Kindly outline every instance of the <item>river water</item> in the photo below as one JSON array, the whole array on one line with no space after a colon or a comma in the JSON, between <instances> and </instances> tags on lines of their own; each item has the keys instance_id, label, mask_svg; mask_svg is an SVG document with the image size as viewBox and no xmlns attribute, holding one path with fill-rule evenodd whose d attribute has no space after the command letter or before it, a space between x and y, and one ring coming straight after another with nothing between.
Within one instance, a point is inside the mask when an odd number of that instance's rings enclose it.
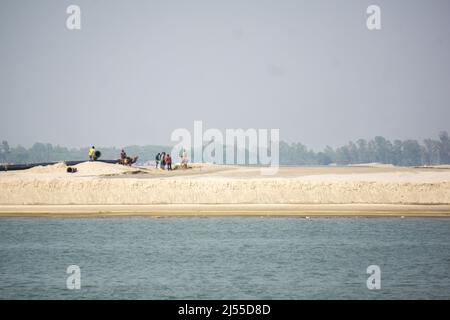
<instances>
[{"instance_id":1,"label":"river water","mask_svg":"<svg viewBox=\"0 0 450 320\"><path fill-rule=\"evenodd\" d=\"M231 299L450 299L450 219L392 218L254 218L232 217L226 218L65 218L0 218L0 299ZM380 290L369 290L367 286L367 268L370 264L379 266L381 273L379 278ZM80 268L80 290L72 290L67 288L67 267L74 264Z\"/></svg>"}]
</instances>

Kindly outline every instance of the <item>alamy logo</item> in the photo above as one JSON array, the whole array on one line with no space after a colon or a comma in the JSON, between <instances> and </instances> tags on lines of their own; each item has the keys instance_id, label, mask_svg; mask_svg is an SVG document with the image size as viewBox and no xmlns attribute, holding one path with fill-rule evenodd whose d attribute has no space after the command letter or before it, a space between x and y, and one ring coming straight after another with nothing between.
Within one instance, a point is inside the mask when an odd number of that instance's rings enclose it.
<instances>
[{"instance_id":1,"label":"alamy logo","mask_svg":"<svg viewBox=\"0 0 450 320\"><path fill-rule=\"evenodd\" d=\"M381 270L379 266L377 265L371 265L366 269L367 274L371 274L370 275L367 280L366 284L368 289L371 290L377 290L381 289Z\"/></svg>"},{"instance_id":2,"label":"alamy logo","mask_svg":"<svg viewBox=\"0 0 450 320\"><path fill-rule=\"evenodd\" d=\"M220 130L213 128L208 129L203 133L203 121L194 121L194 126L193 137L190 131L184 128L179 128L173 131L171 135L171 141L178 142L174 147L171 152L174 159L185 150L191 159L191 150L193 150L193 162L206 162L218 164L239 164L262 165L261 174L266 175L272 175L278 173L279 161L279 129L225 129L225 139L223 134Z\"/></svg>"},{"instance_id":3,"label":"alamy logo","mask_svg":"<svg viewBox=\"0 0 450 320\"><path fill-rule=\"evenodd\" d=\"M71 265L67 267L66 273L69 274L69 275L66 281L66 285L67 289L72 290L77 289L78 291L81 287L81 271L79 266L75 265Z\"/></svg>"},{"instance_id":4,"label":"alamy logo","mask_svg":"<svg viewBox=\"0 0 450 320\"><path fill-rule=\"evenodd\" d=\"M70 30L80 30L81 28L81 10L79 6L75 5L71 5L67 7L66 12L69 15L66 21L66 27Z\"/></svg>"},{"instance_id":5,"label":"alamy logo","mask_svg":"<svg viewBox=\"0 0 450 320\"><path fill-rule=\"evenodd\" d=\"M366 13L370 15L367 19L366 24L367 28L370 30L381 30L381 10L379 6L375 5L371 5L367 8Z\"/></svg>"}]
</instances>

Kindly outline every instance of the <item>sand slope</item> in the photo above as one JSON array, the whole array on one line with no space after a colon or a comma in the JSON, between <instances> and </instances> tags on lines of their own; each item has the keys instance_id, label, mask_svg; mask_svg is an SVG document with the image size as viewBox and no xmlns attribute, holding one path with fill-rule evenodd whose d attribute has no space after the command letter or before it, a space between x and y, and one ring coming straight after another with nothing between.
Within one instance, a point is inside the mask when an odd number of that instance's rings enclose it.
<instances>
[{"instance_id":1,"label":"sand slope","mask_svg":"<svg viewBox=\"0 0 450 320\"><path fill-rule=\"evenodd\" d=\"M335 168L282 168L276 176L261 176L258 168L197 165L192 170L167 172L152 168L137 168L111 164L86 162L78 165L78 173L68 174L63 164L20 171L0 173L0 205L70 205L143 205L166 204L450 204L450 170L440 170L401 168Z\"/></svg>"}]
</instances>

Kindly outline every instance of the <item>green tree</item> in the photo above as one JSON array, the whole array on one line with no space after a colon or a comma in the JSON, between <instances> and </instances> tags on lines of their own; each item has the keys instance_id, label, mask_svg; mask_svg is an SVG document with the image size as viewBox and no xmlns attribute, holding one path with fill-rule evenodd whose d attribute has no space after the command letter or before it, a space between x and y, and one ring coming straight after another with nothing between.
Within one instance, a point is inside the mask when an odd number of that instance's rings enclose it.
<instances>
[{"instance_id":1,"label":"green tree","mask_svg":"<svg viewBox=\"0 0 450 320\"><path fill-rule=\"evenodd\" d=\"M375 160L376 162L385 163L391 163L392 161L392 146L391 142L385 139L384 137L380 136L376 136L374 139L374 144Z\"/></svg>"},{"instance_id":2,"label":"green tree","mask_svg":"<svg viewBox=\"0 0 450 320\"><path fill-rule=\"evenodd\" d=\"M443 164L450 164L450 141L448 133L444 131L439 134L440 143L439 146L439 150L440 162Z\"/></svg>"},{"instance_id":3,"label":"green tree","mask_svg":"<svg viewBox=\"0 0 450 320\"><path fill-rule=\"evenodd\" d=\"M332 163L333 162L330 156L328 155L324 152L318 152L316 156L317 162L317 164L322 165L328 165Z\"/></svg>"},{"instance_id":4,"label":"green tree","mask_svg":"<svg viewBox=\"0 0 450 320\"><path fill-rule=\"evenodd\" d=\"M435 140L431 139L425 139L424 142L424 164L430 165L434 164L438 164L441 162L440 157L440 141Z\"/></svg>"},{"instance_id":5,"label":"green tree","mask_svg":"<svg viewBox=\"0 0 450 320\"><path fill-rule=\"evenodd\" d=\"M422 162L422 150L420 144L415 140L407 140L403 142L402 163L403 165L410 166L420 165Z\"/></svg>"},{"instance_id":6,"label":"green tree","mask_svg":"<svg viewBox=\"0 0 450 320\"><path fill-rule=\"evenodd\" d=\"M400 140L394 140L394 142L392 148L392 160L393 160L392 164L397 165L401 165L402 163L402 162L403 142Z\"/></svg>"},{"instance_id":7,"label":"green tree","mask_svg":"<svg viewBox=\"0 0 450 320\"><path fill-rule=\"evenodd\" d=\"M350 164L351 162L351 158L350 151L348 146L344 146L339 148L336 150L336 162L339 164L344 164L342 165Z\"/></svg>"},{"instance_id":8,"label":"green tree","mask_svg":"<svg viewBox=\"0 0 450 320\"><path fill-rule=\"evenodd\" d=\"M356 144L354 142L350 141L348 145L349 159L350 163L360 163L358 148Z\"/></svg>"},{"instance_id":9,"label":"green tree","mask_svg":"<svg viewBox=\"0 0 450 320\"><path fill-rule=\"evenodd\" d=\"M358 159L359 163L369 163L370 161L370 156L368 148L368 144L366 140L364 139L358 139L356 143L358 150Z\"/></svg>"},{"instance_id":10,"label":"green tree","mask_svg":"<svg viewBox=\"0 0 450 320\"><path fill-rule=\"evenodd\" d=\"M1 145L0 148L0 162L7 162L8 160L8 156L10 153L10 148L8 142L5 140L3 140Z\"/></svg>"}]
</instances>

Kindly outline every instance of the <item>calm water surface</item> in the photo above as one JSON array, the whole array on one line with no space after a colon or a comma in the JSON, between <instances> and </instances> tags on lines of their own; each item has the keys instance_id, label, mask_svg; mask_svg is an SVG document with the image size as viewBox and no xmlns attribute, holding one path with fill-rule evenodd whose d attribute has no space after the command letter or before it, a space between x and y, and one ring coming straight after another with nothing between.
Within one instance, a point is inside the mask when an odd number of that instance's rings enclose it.
<instances>
[{"instance_id":1,"label":"calm water surface","mask_svg":"<svg viewBox=\"0 0 450 320\"><path fill-rule=\"evenodd\" d=\"M318 218L309 220L298 218L164 218L48 219L6 218L0 220L0 298L61 299L112 298L141 299L369 299L450 298L450 219L414 219ZM77 264L81 269L81 290L66 289L66 267ZM381 269L381 290L368 290L366 284L367 277L366 270L369 265L378 265Z\"/></svg>"}]
</instances>

